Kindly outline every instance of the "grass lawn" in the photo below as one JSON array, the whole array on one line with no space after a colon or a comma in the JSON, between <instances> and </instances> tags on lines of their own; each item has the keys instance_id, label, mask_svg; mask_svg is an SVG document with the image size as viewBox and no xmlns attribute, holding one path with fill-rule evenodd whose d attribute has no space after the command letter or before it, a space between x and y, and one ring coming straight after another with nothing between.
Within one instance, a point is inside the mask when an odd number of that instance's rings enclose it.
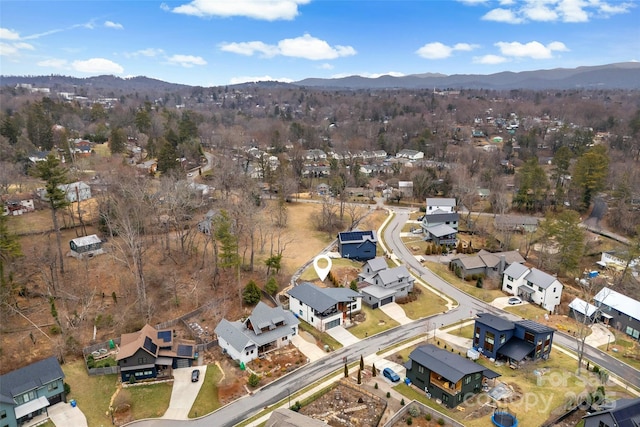
<instances>
[{"instance_id":1,"label":"grass lawn","mask_svg":"<svg viewBox=\"0 0 640 427\"><path fill-rule=\"evenodd\" d=\"M131 414L134 419L155 418L162 416L168 409L171 397L172 387L172 383L161 383L157 384L143 385L126 388L131 394Z\"/></svg>"},{"instance_id":2,"label":"grass lawn","mask_svg":"<svg viewBox=\"0 0 640 427\"><path fill-rule=\"evenodd\" d=\"M332 337L326 333L318 331L317 329L302 320L299 324L299 328L311 334L316 340L320 341L323 345L327 345L334 350L342 348L342 345Z\"/></svg>"},{"instance_id":3,"label":"grass lawn","mask_svg":"<svg viewBox=\"0 0 640 427\"><path fill-rule=\"evenodd\" d=\"M615 335L615 342L610 343L608 352L607 349L607 344L598 347L603 351L607 352L611 356L628 364L636 369L640 370L640 345L634 340L627 335L617 331L610 329ZM614 347L618 351L613 351Z\"/></svg>"},{"instance_id":4,"label":"grass lawn","mask_svg":"<svg viewBox=\"0 0 640 427\"><path fill-rule=\"evenodd\" d=\"M583 378L578 378L574 374L577 362L560 351L552 350L549 360L536 362L518 370L513 370L506 365L498 366L486 359L480 359L479 363L502 375L495 381L507 383L519 389L522 397L515 401L508 404L509 410L517 415L521 427L536 427L549 417L553 410L564 405L570 399L587 390L593 391L600 384L592 373L584 373ZM490 398L484 394L479 395L477 399L478 403L468 404L465 411L450 410L427 398L423 393L412 387L402 384L393 388L408 398L418 400L463 423L469 427L483 427L491 424L490 415L472 419L469 415L478 404L490 402ZM410 348L400 352L404 361L413 348ZM544 372L540 379L533 373L534 369Z\"/></svg>"},{"instance_id":5,"label":"grass lawn","mask_svg":"<svg viewBox=\"0 0 640 427\"><path fill-rule=\"evenodd\" d=\"M419 288L420 288L421 292L416 300L406 304L401 304L401 306L405 312L405 313L410 319L415 320L446 311L446 301L442 298L427 290L421 288L421 285L414 285Z\"/></svg>"},{"instance_id":6,"label":"grass lawn","mask_svg":"<svg viewBox=\"0 0 640 427\"><path fill-rule=\"evenodd\" d=\"M222 373L214 363L207 366L205 378L203 379L203 383L196 399L189 413L189 418L195 418L210 413L219 408L221 404L218 398L218 392L217 385L222 375Z\"/></svg>"},{"instance_id":7,"label":"grass lawn","mask_svg":"<svg viewBox=\"0 0 640 427\"><path fill-rule=\"evenodd\" d=\"M507 306L503 309L506 311L512 313L521 317L525 319L533 320L537 320L543 318L547 311L538 306L533 304L518 304L520 305Z\"/></svg>"},{"instance_id":8,"label":"grass lawn","mask_svg":"<svg viewBox=\"0 0 640 427\"><path fill-rule=\"evenodd\" d=\"M76 360L78 361L68 362L61 366L65 375L65 381L71 386L71 391L67 398L76 400L79 407L85 415L89 426L97 426L110 424L111 420L108 414L109 405L111 397L115 391L118 378L116 374L103 376L89 376L86 371L85 366L82 360Z\"/></svg>"},{"instance_id":9,"label":"grass lawn","mask_svg":"<svg viewBox=\"0 0 640 427\"><path fill-rule=\"evenodd\" d=\"M465 338L472 338L473 336L474 328L474 324L473 323L471 324L460 328L448 329L447 333Z\"/></svg>"},{"instance_id":10,"label":"grass lawn","mask_svg":"<svg viewBox=\"0 0 640 427\"><path fill-rule=\"evenodd\" d=\"M342 258L337 259L332 259L332 273L335 274L337 268L348 267L356 268L359 272L362 267L362 263L348 259ZM311 281L319 279L317 275L313 264L310 264L308 268L304 271L300 277L300 280L305 281ZM320 267L326 267L326 263L322 261L318 263Z\"/></svg>"},{"instance_id":11,"label":"grass lawn","mask_svg":"<svg viewBox=\"0 0 640 427\"><path fill-rule=\"evenodd\" d=\"M378 309L374 310L364 305L362 309L366 316L366 321L348 329L352 334L359 338L364 338L368 335L374 335L378 333L389 329L399 325L400 324Z\"/></svg>"},{"instance_id":12,"label":"grass lawn","mask_svg":"<svg viewBox=\"0 0 640 427\"><path fill-rule=\"evenodd\" d=\"M425 266L430 269L434 273L457 288L473 296L486 302L490 302L499 297L504 297L505 295L501 290L495 289L495 290L476 287L474 282L467 282L459 278L453 273L449 271L447 266L442 264L431 262L426 262Z\"/></svg>"}]
</instances>

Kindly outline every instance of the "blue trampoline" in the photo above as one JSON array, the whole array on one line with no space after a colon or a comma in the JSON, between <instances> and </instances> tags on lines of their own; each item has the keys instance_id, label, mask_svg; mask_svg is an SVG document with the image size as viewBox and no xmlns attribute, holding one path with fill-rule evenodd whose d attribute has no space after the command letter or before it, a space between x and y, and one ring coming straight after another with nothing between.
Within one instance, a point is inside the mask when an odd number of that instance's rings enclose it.
<instances>
[{"instance_id":1,"label":"blue trampoline","mask_svg":"<svg viewBox=\"0 0 640 427\"><path fill-rule=\"evenodd\" d=\"M503 410L495 410L491 418L494 425L498 427L518 427L518 421L515 415Z\"/></svg>"}]
</instances>

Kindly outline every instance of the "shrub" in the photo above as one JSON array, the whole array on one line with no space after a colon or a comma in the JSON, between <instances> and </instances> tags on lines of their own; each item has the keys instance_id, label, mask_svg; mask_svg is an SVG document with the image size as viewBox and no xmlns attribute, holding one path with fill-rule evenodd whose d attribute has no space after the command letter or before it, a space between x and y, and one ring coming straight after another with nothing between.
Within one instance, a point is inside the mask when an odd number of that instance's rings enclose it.
<instances>
[{"instance_id":1,"label":"shrub","mask_svg":"<svg viewBox=\"0 0 640 427\"><path fill-rule=\"evenodd\" d=\"M425 420L428 421L430 421L432 418L431 413L427 413L425 416Z\"/></svg>"},{"instance_id":2,"label":"shrub","mask_svg":"<svg viewBox=\"0 0 640 427\"><path fill-rule=\"evenodd\" d=\"M377 381L374 386L374 390L375 388L377 390L379 387Z\"/></svg>"},{"instance_id":3,"label":"shrub","mask_svg":"<svg viewBox=\"0 0 640 427\"><path fill-rule=\"evenodd\" d=\"M64 382L63 385L64 392L67 396L71 391L71 387L68 383Z\"/></svg>"},{"instance_id":4,"label":"shrub","mask_svg":"<svg viewBox=\"0 0 640 427\"><path fill-rule=\"evenodd\" d=\"M135 384L136 380L135 376L134 375L130 375L128 380L129 384Z\"/></svg>"},{"instance_id":5,"label":"shrub","mask_svg":"<svg viewBox=\"0 0 640 427\"><path fill-rule=\"evenodd\" d=\"M406 421L407 425L412 425L412 418L410 417L408 417Z\"/></svg>"},{"instance_id":6,"label":"shrub","mask_svg":"<svg viewBox=\"0 0 640 427\"><path fill-rule=\"evenodd\" d=\"M600 368L596 365L594 365L593 370L594 373L598 373L600 370Z\"/></svg>"},{"instance_id":7,"label":"shrub","mask_svg":"<svg viewBox=\"0 0 640 427\"><path fill-rule=\"evenodd\" d=\"M257 374L253 373L249 376L248 383L250 386L255 388L259 383L260 382L260 378Z\"/></svg>"},{"instance_id":8,"label":"shrub","mask_svg":"<svg viewBox=\"0 0 640 427\"><path fill-rule=\"evenodd\" d=\"M420 414L420 410L415 406L411 406L408 411L409 414L413 417L418 417Z\"/></svg>"},{"instance_id":9,"label":"shrub","mask_svg":"<svg viewBox=\"0 0 640 427\"><path fill-rule=\"evenodd\" d=\"M275 278L272 275L267 282L265 286L265 291L269 294L273 296L278 292L278 285Z\"/></svg>"},{"instance_id":10,"label":"shrub","mask_svg":"<svg viewBox=\"0 0 640 427\"><path fill-rule=\"evenodd\" d=\"M302 406L300 402L298 401L296 401L292 407L290 409L296 412L298 412L301 408Z\"/></svg>"},{"instance_id":11,"label":"shrub","mask_svg":"<svg viewBox=\"0 0 640 427\"><path fill-rule=\"evenodd\" d=\"M405 401L404 398L402 398L400 403L402 407L403 406L405 405Z\"/></svg>"},{"instance_id":12,"label":"shrub","mask_svg":"<svg viewBox=\"0 0 640 427\"><path fill-rule=\"evenodd\" d=\"M439 418L437 421L438 425L442 425L441 426L445 424L445 422L443 418Z\"/></svg>"},{"instance_id":13,"label":"shrub","mask_svg":"<svg viewBox=\"0 0 640 427\"><path fill-rule=\"evenodd\" d=\"M52 325L50 328L50 334L53 335L57 335L61 334L62 330L61 330L60 326L56 325Z\"/></svg>"},{"instance_id":14,"label":"shrub","mask_svg":"<svg viewBox=\"0 0 640 427\"><path fill-rule=\"evenodd\" d=\"M386 397L389 398L391 397L391 393L389 391L386 393Z\"/></svg>"}]
</instances>

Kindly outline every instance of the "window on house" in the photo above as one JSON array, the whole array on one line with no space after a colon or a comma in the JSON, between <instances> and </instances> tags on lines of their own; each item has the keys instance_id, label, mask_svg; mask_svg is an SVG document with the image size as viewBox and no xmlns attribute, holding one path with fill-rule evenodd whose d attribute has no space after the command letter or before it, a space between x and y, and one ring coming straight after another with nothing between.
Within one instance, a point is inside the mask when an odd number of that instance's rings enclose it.
<instances>
[{"instance_id":1,"label":"window on house","mask_svg":"<svg viewBox=\"0 0 640 427\"><path fill-rule=\"evenodd\" d=\"M446 403L447 402L449 401L449 396L447 394L443 394L442 397L442 401Z\"/></svg>"},{"instance_id":2,"label":"window on house","mask_svg":"<svg viewBox=\"0 0 640 427\"><path fill-rule=\"evenodd\" d=\"M500 343L501 345L505 343L506 341L506 336L505 334L501 334L500 337Z\"/></svg>"},{"instance_id":3,"label":"window on house","mask_svg":"<svg viewBox=\"0 0 640 427\"><path fill-rule=\"evenodd\" d=\"M6 410L2 410L1 412L0 410L0 419L3 419L7 417Z\"/></svg>"},{"instance_id":4,"label":"window on house","mask_svg":"<svg viewBox=\"0 0 640 427\"><path fill-rule=\"evenodd\" d=\"M492 353L494 348L494 346L495 334L491 332L487 331L486 333L485 331L485 341L483 347L487 350Z\"/></svg>"},{"instance_id":5,"label":"window on house","mask_svg":"<svg viewBox=\"0 0 640 427\"><path fill-rule=\"evenodd\" d=\"M143 357L139 357L138 360L138 364L144 364L145 358Z\"/></svg>"},{"instance_id":6,"label":"window on house","mask_svg":"<svg viewBox=\"0 0 640 427\"><path fill-rule=\"evenodd\" d=\"M470 384L472 377L469 375L464 378L464 384L466 385Z\"/></svg>"},{"instance_id":7,"label":"window on house","mask_svg":"<svg viewBox=\"0 0 640 427\"><path fill-rule=\"evenodd\" d=\"M23 394L16 397L16 403L19 405L28 402L37 398L35 390Z\"/></svg>"},{"instance_id":8,"label":"window on house","mask_svg":"<svg viewBox=\"0 0 640 427\"><path fill-rule=\"evenodd\" d=\"M475 333L475 337L478 338L479 338L480 334L480 327L476 327Z\"/></svg>"},{"instance_id":9,"label":"window on house","mask_svg":"<svg viewBox=\"0 0 640 427\"><path fill-rule=\"evenodd\" d=\"M507 289L512 290L512 286L508 284L506 286Z\"/></svg>"},{"instance_id":10,"label":"window on house","mask_svg":"<svg viewBox=\"0 0 640 427\"><path fill-rule=\"evenodd\" d=\"M610 426L602 421L599 421L598 427L610 427Z\"/></svg>"},{"instance_id":11,"label":"window on house","mask_svg":"<svg viewBox=\"0 0 640 427\"><path fill-rule=\"evenodd\" d=\"M298 315L303 316L303 312L300 308L299 313L300 314Z\"/></svg>"},{"instance_id":12,"label":"window on house","mask_svg":"<svg viewBox=\"0 0 640 427\"><path fill-rule=\"evenodd\" d=\"M287 339L287 337L282 337L282 341L286 341Z\"/></svg>"},{"instance_id":13,"label":"window on house","mask_svg":"<svg viewBox=\"0 0 640 427\"><path fill-rule=\"evenodd\" d=\"M543 288L539 286L538 288L539 292L544 292L544 289Z\"/></svg>"},{"instance_id":14,"label":"window on house","mask_svg":"<svg viewBox=\"0 0 640 427\"><path fill-rule=\"evenodd\" d=\"M507 276L507 280L509 281L513 281L514 280L513 277L509 276Z\"/></svg>"},{"instance_id":15,"label":"window on house","mask_svg":"<svg viewBox=\"0 0 640 427\"><path fill-rule=\"evenodd\" d=\"M556 287L553 288L553 293L556 293Z\"/></svg>"},{"instance_id":16,"label":"window on house","mask_svg":"<svg viewBox=\"0 0 640 427\"><path fill-rule=\"evenodd\" d=\"M312 323L314 322L314 318L312 316L310 319L311 324Z\"/></svg>"},{"instance_id":17,"label":"window on house","mask_svg":"<svg viewBox=\"0 0 640 427\"><path fill-rule=\"evenodd\" d=\"M49 383L47 386L47 390L50 392L55 390L58 389L58 382L56 381L57 382Z\"/></svg>"},{"instance_id":18,"label":"window on house","mask_svg":"<svg viewBox=\"0 0 640 427\"><path fill-rule=\"evenodd\" d=\"M535 337L533 333L529 332L525 332L524 337L525 341L529 343L533 344L534 342Z\"/></svg>"},{"instance_id":19,"label":"window on house","mask_svg":"<svg viewBox=\"0 0 640 427\"><path fill-rule=\"evenodd\" d=\"M477 380L479 380L480 379L482 374L480 373L475 373L474 375L474 379Z\"/></svg>"}]
</instances>

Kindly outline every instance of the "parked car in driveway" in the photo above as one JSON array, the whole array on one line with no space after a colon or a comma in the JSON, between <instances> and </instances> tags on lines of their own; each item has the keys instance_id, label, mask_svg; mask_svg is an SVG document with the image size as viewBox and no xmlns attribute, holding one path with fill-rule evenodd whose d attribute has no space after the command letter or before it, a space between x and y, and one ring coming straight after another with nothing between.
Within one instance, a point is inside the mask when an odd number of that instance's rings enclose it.
<instances>
[{"instance_id":1,"label":"parked car in driveway","mask_svg":"<svg viewBox=\"0 0 640 427\"><path fill-rule=\"evenodd\" d=\"M199 381L200 372L198 369L194 369L192 372L191 376L191 380L192 382L196 382Z\"/></svg>"},{"instance_id":2,"label":"parked car in driveway","mask_svg":"<svg viewBox=\"0 0 640 427\"><path fill-rule=\"evenodd\" d=\"M522 303L522 300L518 297L510 297L508 300L508 304L510 305L514 305Z\"/></svg>"},{"instance_id":3,"label":"parked car in driveway","mask_svg":"<svg viewBox=\"0 0 640 427\"><path fill-rule=\"evenodd\" d=\"M384 377L388 378L390 381L395 382L399 382L400 380L400 378L397 373L396 373L390 368L384 368L383 373Z\"/></svg>"}]
</instances>

